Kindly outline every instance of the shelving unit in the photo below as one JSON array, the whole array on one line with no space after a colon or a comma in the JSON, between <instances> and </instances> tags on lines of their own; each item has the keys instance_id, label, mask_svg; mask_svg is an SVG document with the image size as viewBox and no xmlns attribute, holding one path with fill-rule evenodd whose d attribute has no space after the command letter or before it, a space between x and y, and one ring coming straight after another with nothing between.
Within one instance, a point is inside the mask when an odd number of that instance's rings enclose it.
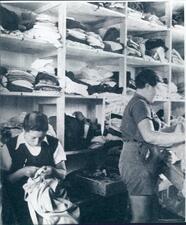
<instances>
[{"instance_id":1,"label":"shelving unit","mask_svg":"<svg viewBox=\"0 0 186 225\"><path fill-rule=\"evenodd\" d=\"M184 58L184 64L176 64L171 61L171 54L174 47L185 59L186 51L186 42L185 38L186 26L172 26L172 15L176 5L171 6L172 0L152 0L152 7L159 15L167 18L164 26L149 22L139 18L132 17L128 12L128 3L131 1L123 1L124 5L123 12L118 12L107 8L101 7L82 1L72 2L68 1L32 2L2 2L3 5L16 11L25 10L29 10L37 14L44 13L51 16L52 15L58 23L58 30L61 36L60 40L61 44L57 47L46 40L32 39L24 35L19 36L4 34L0 34L0 64L9 68L15 68L27 70L35 59L40 58L49 59L53 59L57 68L58 78L62 89L60 92L48 91L18 92L0 91L0 122L18 114L23 111L41 110L49 116L56 116L57 135L64 147L65 139L65 113L71 114L75 111L81 111L87 118L92 119L97 118L103 134L106 117L112 112L107 109L107 105L114 100L123 102L123 107L132 95L126 94L130 91L135 93L135 91L127 87L127 72L129 71L133 79L140 70L144 68L151 68L158 72L162 77L168 79L168 92L166 97L156 97L153 107L157 111L163 108L165 123L170 124L172 113L175 117L182 114L185 107L185 94L183 98L171 97L171 82L182 83L186 84L186 64ZM83 96L79 95L65 93L65 74L68 66L69 71L75 65L80 67L82 62L94 67L98 66L107 67L112 71L119 71L119 86L124 88L122 94L117 96L103 97L96 95ZM85 25L89 29L97 33L105 32L109 27L116 27L120 32L120 42L125 46L122 54L105 51L88 46L87 49L74 46L70 46L66 40L66 21L68 17L74 18ZM147 61L142 58L127 55L127 37L129 34L146 38L162 38L169 49L166 53L167 62L155 61ZM81 168L86 164L87 159L92 159L96 155L101 161L103 152L86 149L74 151L66 151L67 159L67 167L69 171ZM186 2L180 0L174 2L180 2L182 7L184 7L186 13Z\"/></svg>"}]
</instances>

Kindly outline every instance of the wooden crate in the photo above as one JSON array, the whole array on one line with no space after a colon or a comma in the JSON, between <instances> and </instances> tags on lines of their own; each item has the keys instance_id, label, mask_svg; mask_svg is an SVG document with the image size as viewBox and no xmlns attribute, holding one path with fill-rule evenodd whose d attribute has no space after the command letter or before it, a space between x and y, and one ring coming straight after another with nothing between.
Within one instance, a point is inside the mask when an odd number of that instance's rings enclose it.
<instances>
[{"instance_id":1,"label":"wooden crate","mask_svg":"<svg viewBox=\"0 0 186 225\"><path fill-rule=\"evenodd\" d=\"M126 191L125 187L119 175L118 176L116 179L112 179L108 177L104 177L103 179L89 178L82 175L77 174L76 176L78 184L79 185L87 191L91 193L97 194L103 196L110 196L112 195L121 193Z\"/></svg>"}]
</instances>

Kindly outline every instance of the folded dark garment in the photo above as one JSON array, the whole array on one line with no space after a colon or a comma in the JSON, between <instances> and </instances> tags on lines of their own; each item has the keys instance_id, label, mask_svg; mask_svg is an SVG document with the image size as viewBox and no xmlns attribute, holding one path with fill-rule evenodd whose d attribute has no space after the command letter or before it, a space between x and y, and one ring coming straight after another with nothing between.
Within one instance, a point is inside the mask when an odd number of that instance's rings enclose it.
<instances>
[{"instance_id":1,"label":"folded dark garment","mask_svg":"<svg viewBox=\"0 0 186 225\"><path fill-rule=\"evenodd\" d=\"M19 19L16 13L7 9L1 5L0 6L0 26L1 24L3 28L8 30L11 31L16 30L18 29L18 25Z\"/></svg>"},{"instance_id":2,"label":"folded dark garment","mask_svg":"<svg viewBox=\"0 0 186 225\"><path fill-rule=\"evenodd\" d=\"M2 66L0 66L0 75L5 75L8 71L6 67Z\"/></svg>"},{"instance_id":3,"label":"folded dark garment","mask_svg":"<svg viewBox=\"0 0 186 225\"><path fill-rule=\"evenodd\" d=\"M59 82L57 78L57 77L54 76L47 73L39 72L37 75L35 80L35 84L38 84L40 80L50 80L57 86L59 86Z\"/></svg>"},{"instance_id":4,"label":"folded dark garment","mask_svg":"<svg viewBox=\"0 0 186 225\"><path fill-rule=\"evenodd\" d=\"M33 90L33 88L23 86L15 85L9 82L7 85L7 89L10 91L21 92L32 92Z\"/></svg>"},{"instance_id":5,"label":"folded dark garment","mask_svg":"<svg viewBox=\"0 0 186 225\"><path fill-rule=\"evenodd\" d=\"M165 45L165 41L161 39L150 39L146 41L145 44L146 50L148 51L155 48L159 47L163 47L165 50L166 52L168 49Z\"/></svg>"},{"instance_id":6,"label":"folded dark garment","mask_svg":"<svg viewBox=\"0 0 186 225\"><path fill-rule=\"evenodd\" d=\"M118 29L114 27L110 28L106 31L106 32L103 38L103 41L113 41L118 42L120 37L120 33Z\"/></svg>"},{"instance_id":7,"label":"folded dark garment","mask_svg":"<svg viewBox=\"0 0 186 225\"><path fill-rule=\"evenodd\" d=\"M108 92L112 93L121 94L123 91L123 87L118 87L118 85L116 85L113 87L111 87L107 85L103 84L98 84L100 85L89 86L87 90L89 94L90 95L91 95L95 93L101 93Z\"/></svg>"},{"instance_id":8,"label":"folded dark garment","mask_svg":"<svg viewBox=\"0 0 186 225\"><path fill-rule=\"evenodd\" d=\"M80 22L70 18L67 18L66 23L66 25L68 29L79 28L85 30L87 30L86 26L80 23Z\"/></svg>"},{"instance_id":9,"label":"folded dark garment","mask_svg":"<svg viewBox=\"0 0 186 225\"><path fill-rule=\"evenodd\" d=\"M111 114L111 119L117 118L118 119L122 119L122 116L118 114L112 113Z\"/></svg>"}]
</instances>

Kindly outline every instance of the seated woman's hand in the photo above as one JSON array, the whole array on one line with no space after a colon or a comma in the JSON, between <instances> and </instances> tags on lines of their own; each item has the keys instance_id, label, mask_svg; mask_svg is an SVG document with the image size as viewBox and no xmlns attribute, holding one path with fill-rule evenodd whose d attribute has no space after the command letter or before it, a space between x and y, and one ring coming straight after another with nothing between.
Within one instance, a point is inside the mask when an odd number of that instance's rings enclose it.
<instances>
[{"instance_id":1,"label":"seated woman's hand","mask_svg":"<svg viewBox=\"0 0 186 225\"><path fill-rule=\"evenodd\" d=\"M25 172L25 176L29 177L33 177L34 176L36 172L39 168L34 166L26 166L28 167L24 167Z\"/></svg>"},{"instance_id":2,"label":"seated woman's hand","mask_svg":"<svg viewBox=\"0 0 186 225\"><path fill-rule=\"evenodd\" d=\"M41 167L43 168L43 173L44 177L51 177L53 174L53 167L49 166L45 166Z\"/></svg>"}]
</instances>

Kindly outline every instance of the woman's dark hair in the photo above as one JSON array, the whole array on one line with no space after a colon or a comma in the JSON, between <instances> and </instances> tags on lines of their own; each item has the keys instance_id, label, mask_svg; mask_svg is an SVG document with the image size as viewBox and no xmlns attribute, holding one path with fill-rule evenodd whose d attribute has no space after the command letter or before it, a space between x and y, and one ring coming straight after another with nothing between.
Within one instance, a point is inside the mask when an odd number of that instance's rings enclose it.
<instances>
[{"instance_id":1,"label":"woman's dark hair","mask_svg":"<svg viewBox=\"0 0 186 225\"><path fill-rule=\"evenodd\" d=\"M40 112L35 111L30 113L29 113L25 116L24 120L23 125L24 130L27 132L31 130L38 131L46 132L48 129L48 119L46 115Z\"/></svg>"},{"instance_id":2,"label":"woman's dark hair","mask_svg":"<svg viewBox=\"0 0 186 225\"><path fill-rule=\"evenodd\" d=\"M138 73L138 74L135 79L136 88L142 89L144 88L146 84L148 84L154 87L155 86L156 86L158 82L161 82L160 78L156 73L156 72L150 69L145 69Z\"/></svg>"}]
</instances>

